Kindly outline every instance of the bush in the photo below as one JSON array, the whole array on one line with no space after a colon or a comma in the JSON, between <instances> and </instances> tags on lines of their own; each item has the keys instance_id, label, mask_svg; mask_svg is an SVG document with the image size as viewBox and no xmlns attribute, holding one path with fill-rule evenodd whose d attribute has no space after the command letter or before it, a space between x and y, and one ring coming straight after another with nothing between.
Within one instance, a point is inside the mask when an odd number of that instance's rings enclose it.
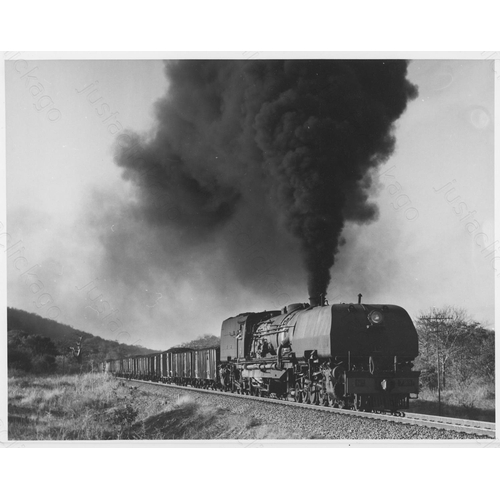
<instances>
[{"instance_id":1,"label":"bush","mask_svg":"<svg viewBox=\"0 0 500 500\"><path fill-rule=\"evenodd\" d=\"M36 374L48 373L53 373L56 369L56 359L55 357L58 353L57 349L53 342L48 338L35 335L31 335L19 330L15 330L8 333L8 369L21 370L28 372L32 372Z\"/></svg>"},{"instance_id":2,"label":"bush","mask_svg":"<svg viewBox=\"0 0 500 500\"><path fill-rule=\"evenodd\" d=\"M31 371L36 374L50 373L54 373L57 367L56 362L56 357L46 354L44 355L38 355L33 358Z\"/></svg>"},{"instance_id":3,"label":"bush","mask_svg":"<svg viewBox=\"0 0 500 500\"><path fill-rule=\"evenodd\" d=\"M27 352L17 348L9 346L8 353L8 366L9 370L20 370L26 372L30 372L32 368L32 364L30 355Z\"/></svg>"}]
</instances>

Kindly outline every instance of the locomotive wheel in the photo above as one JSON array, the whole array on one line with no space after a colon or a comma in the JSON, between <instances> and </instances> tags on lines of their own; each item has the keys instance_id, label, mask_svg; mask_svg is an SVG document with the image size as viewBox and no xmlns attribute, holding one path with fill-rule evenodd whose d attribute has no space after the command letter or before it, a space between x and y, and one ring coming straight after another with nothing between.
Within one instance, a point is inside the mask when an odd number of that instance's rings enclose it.
<instances>
[{"instance_id":1,"label":"locomotive wheel","mask_svg":"<svg viewBox=\"0 0 500 500\"><path fill-rule=\"evenodd\" d=\"M310 394L309 398L310 400L310 404L314 405L318 405L318 404L320 400L319 395L319 391L318 391L316 386L315 385L311 385L309 388L309 392Z\"/></svg>"},{"instance_id":2,"label":"locomotive wheel","mask_svg":"<svg viewBox=\"0 0 500 500\"><path fill-rule=\"evenodd\" d=\"M302 389L300 383L296 383L295 388L295 393L294 398L295 402L302 403L303 401L303 396Z\"/></svg>"},{"instance_id":3,"label":"locomotive wheel","mask_svg":"<svg viewBox=\"0 0 500 500\"><path fill-rule=\"evenodd\" d=\"M329 406L329 398L325 388L323 387L321 387L319 391L319 404L323 406Z\"/></svg>"},{"instance_id":4,"label":"locomotive wheel","mask_svg":"<svg viewBox=\"0 0 500 500\"><path fill-rule=\"evenodd\" d=\"M308 387L304 388L303 395L303 402L307 404L310 404L311 402L311 397L310 386L306 386Z\"/></svg>"}]
</instances>

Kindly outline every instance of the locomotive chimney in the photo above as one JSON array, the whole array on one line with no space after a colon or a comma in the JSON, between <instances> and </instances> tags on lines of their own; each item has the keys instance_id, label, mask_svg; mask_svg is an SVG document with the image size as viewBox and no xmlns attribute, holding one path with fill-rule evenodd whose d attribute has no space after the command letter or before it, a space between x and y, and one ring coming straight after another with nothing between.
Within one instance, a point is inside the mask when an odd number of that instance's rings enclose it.
<instances>
[{"instance_id":1,"label":"locomotive chimney","mask_svg":"<svg viewBox=\"0 0 500 500\"><path fill-rule=\"evenodd\" d=\"M320 294L319 296L309 297L310 303L310 307L324 306L326 302L324 294Z\"/></svg>"},{"instance_id":2,"label":"locomotive chimney","mask_svg":"<svg viewBox=\"0 0 500 500\"><path fill-rule=\"evenodd\" d=\"M361 303L362 294L360 294L362 293L358 294L358 304L362 304Z\"/></svg>"},{"instance_id":3,"label":"locomotive chimney","mask_svg":"<svg viewBox=\"0 0 500 500\"><path fill-rule=\"evenodd\" d=\"M310 305L310 307L315 307L320 305L320 297L318 296L314 296L316 297L309 297Z\"/></svg>"}]
</instances>

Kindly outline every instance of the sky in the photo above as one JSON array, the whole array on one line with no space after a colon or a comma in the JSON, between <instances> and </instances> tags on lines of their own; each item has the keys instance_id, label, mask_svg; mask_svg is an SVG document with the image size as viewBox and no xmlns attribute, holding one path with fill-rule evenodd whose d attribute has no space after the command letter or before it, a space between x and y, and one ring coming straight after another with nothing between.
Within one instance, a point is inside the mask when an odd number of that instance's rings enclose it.
<instances>
[{"instance_id":1,"label":"sky","mask_svg":"<svg viewBox=\"0 0 500 500\"><path fill-rule=\"evenodd\" d=\"M0 243L7 248L7 306L24 309L109 339L161 350L208 333L218 335L223 320L244 311L268 310L308 300L306 278L293 237L282 233L271 245L262 241L258 222L233 230L234 244L241 246L241 261L255 266L255 276L243 281L230 266L215 234L199 252L184 244L178 233L160 230L133 216L130 210L138 195L114 159L116 136L128 129L147 139L157 128L153 105L169 90L162 60L105 60L24 60L22 54L13 54L5 69L6 106L7 218ZM408 79L419 87L419 94L395 125L396 151L375 175L371 198L379 208L379 219L368 224L348 224L343 231L345 242L336 259L328 292L329 302L356 302L360 292L364 302L397 304L405 307L413 318L433 307L449 305L463 308L477 321L494 328L494 282L500 271L500 252L494 244L493 126L494 118L494 62L479 60L413 60L408 67Z\"/></svg>"}]
</instances>

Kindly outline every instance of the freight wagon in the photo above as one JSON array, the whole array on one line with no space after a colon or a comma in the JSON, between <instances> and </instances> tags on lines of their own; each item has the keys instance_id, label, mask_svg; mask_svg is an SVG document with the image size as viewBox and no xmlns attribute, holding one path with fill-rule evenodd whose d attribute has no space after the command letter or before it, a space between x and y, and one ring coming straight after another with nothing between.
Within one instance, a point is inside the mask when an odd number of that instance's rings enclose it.
<instances>
[{"instance_id":1,"label":"freight wagon","mask_svg":"<svg viewBox=\"0 0 500 500\"><path fill-rule=\"evenodd\" d=\"M189 348L173 348L163 352L146 355L140 355L119 360L107 360L104 364L104 371L120 377L131 379L144 380L182 385L190 385L194 387L209 388L218 388L218 371L220 360L220 347L213 347L194 350Z\"/></svg>"}]
</instances>

